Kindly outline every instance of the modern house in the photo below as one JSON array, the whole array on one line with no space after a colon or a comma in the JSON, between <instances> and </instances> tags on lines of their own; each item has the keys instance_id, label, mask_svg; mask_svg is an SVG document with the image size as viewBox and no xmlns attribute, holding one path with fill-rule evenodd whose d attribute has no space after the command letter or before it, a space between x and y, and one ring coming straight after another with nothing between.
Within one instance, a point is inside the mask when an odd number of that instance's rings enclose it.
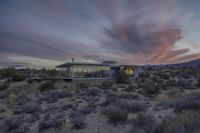
<instances>
[{"instance_id":1,"label":"modern house","mask_svg":"<svg viewBox=\"0 0 200 133\"><path fill-rule=\"evenodd\" d=\"M61 68L62 75L62 79L71 80L78 80L89 79L94 80L94 79L98 80L102 79L109 80L116 78L116 76L119 71L123 71L131 77L134 77L134 73L136 66L128 65L116 65L116 62L114 61L105 61L101 63L82 63L74 62L74 59L72 59L72 62L67 63L56 66L56 68Z\"/></svg>"}]
</instances>

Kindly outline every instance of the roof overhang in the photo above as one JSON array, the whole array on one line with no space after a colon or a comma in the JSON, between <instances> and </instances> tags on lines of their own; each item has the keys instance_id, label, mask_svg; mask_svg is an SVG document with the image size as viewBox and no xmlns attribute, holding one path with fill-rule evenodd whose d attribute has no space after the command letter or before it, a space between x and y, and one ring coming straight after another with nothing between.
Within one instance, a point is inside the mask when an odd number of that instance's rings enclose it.
<instances>
[{"instance_id":1,"label":"roof overhang","mask_svg":"<svg viewBox=\"0 0 200 133\"><path fill-rule=\"evenodd\" d=\"M62 68L76 66L112 66L108 64L92 63L64 63L66 64L62 64L55 67L58 68Z\"/></svg>"}]
</instances>

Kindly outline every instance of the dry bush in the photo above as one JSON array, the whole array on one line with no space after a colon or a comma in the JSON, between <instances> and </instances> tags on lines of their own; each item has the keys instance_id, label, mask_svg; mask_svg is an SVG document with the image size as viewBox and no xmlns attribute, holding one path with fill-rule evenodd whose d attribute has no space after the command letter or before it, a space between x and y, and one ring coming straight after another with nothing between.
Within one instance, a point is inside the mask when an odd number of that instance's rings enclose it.
<instances>
[{"instance_id":1,"label":"dry bush","mask_svg":"<svg viewBox=\"0 0 200 133\"><path fill-rule=\"evenodd\" d=\"M114 123L122 121L125 121L127 119L128 113L128 112L121 109L115 106L111 105L107 106L107 107L103 109L102 114L103 114L108 117L109 121L109 122Z\"/></svg>"},{"instance_id":2,"label":"dry bush","mask_svg":"<svg viewBox=\"0 0 200 133\"><path fill-rule=\"evenodd\" d=\"M33 80L31 79L27 79L27 83L30 84L34 83L33 82Z\"/></svg>"},{"instance_id":3,"label":"dry bush","mask_svg":"<svg viewBox=\"0 0 200 133\"><path fill-rule=\"evenodd\" d=\"M16 74L11 77L12 81L12 82L16 82L23 81L27 78L23 75L21 74Z\"/></svg>"},{"instance_id":4,"label":"dry bush","mask_svg":"<svg viewBox=\"0 0 200 133\"><path fill-rule=\"evenodd\" d=\"M135 93L121 93L123 94L119 95L119 98L127 99L132 100L134 100L138 98L138 95Z\"/></svg>"},{"instance_id":5,"label":"dry bush","mask_svg":"<svg viewBox=\"0 0 200 133\"><path fill-rule=\"evenodd\" d=\"M136 119L133 120L133 126L130 132L133 133L139 133L137 132L146 133L155 133L156 131L156 129L158 125L156 122L156 120L151 114L139 113L136 118Z\"/></svg>"},{"instance_id":6,"label":"dry bush","mask_svg":"<svg viewBox=\"0 0 200 133\"><path fill-rule=\"evenodd\" d=\"M125 72L121 71L117 73L116 78L116 82L120 84L126 84L130 83L130 78L129 77Z\"/></svg>"},{"instance_id":7,"label":"dry bush","mask_svg":"<svg viewBox=\"0 0 200 133\"><path fill-rule=\"evenodd\" d=\"M101 87L99 88L104 89L110 89L112 87L113 83L114 82L109 81L105 81L101 83Z\"/></svg>"},{"instance_id":8,"label":"dry bush","mask_svg":"<svg viewBox=\"0 0 200 133\"><path fill-rule=\"evenodd\" d=\"M85 90L87 95L92 96L96 96L100 94L101 91L102 90L97 87L90 87Z\"/></svg>"},{"instance_id":9,"label":"dry bush","mask_svg":"<svg viewBox=\"0 0 200 133\"><path fill-rule=\"evenodd\" d=\"M83 89L88 88L90 84L88 83L80 83L77 85L79 89Z\"/></svg>"},{"instance_id":10,"label":"dry bush","mask_svg":"<svg viewBox=\"0 0 200 133\"><path fill-rule=\"evenodd\" d=\"M52 81L47 81L43 83L39 86L39 89L41 92L50 90L54 90L55 88L54 82Z\"/></svg>"},{"instance_id":11,"label":"dry bush","mask_svg":"<svg viewBox=\"0 0 200 133\"><path fill-rule=\"evenodd\" d=\"M129 100L123 99L119 99L121 100L117 100L115 103L116 106L121 109L129 112L139 112L147 110L146 109L146 104L142 102L136 101L133 102Z\"/></svg>"},{"instance_id":12,"label":"dry bush","mask_svg":"<svg viewBox=\"0 0 200 133\"><path fill-rule=\"evenodd\" d=\"M148 81L146 81L146 82L140 85L140 88L144 89L143 90L144 95L148 96L152 96L156 94L160 93L160 89L155 83Z\"/></svg>"},{"instance_id":13,"label":"dry bush","mask_svg":"<svg viewBox=\"0 0 200 133\"><path fill-rule=\"evenodd\" d=\"M173 103L172 102L172 106L175 112L178 113L179 113L186 110L195 110L199 111L200 109L200 98L196 97L198 98L187 98L178 100Z\"/></svg>"},{"instance_id":14,"label":"dry bush","mask_svg":"<svg viewBox=\"0 0 200 133\"><path fill-rule=\"evenodd\" d=\"M119 99L119 97L115 95L110 95L108 96L107 96L105 101L103 103L99 104L104 107L109 105L110 104L114 103L115 101Z\"/></svg>"},{"instance_id":15,"label":"dry bush","mask_svg":"<svg viewBox=\"0 0 200 133\"><path fill-rule=\"evenodd\" d=\"M157 130L158 133L197 133L198 130L199 132L200 124L200 112L192 111L184 111L181 113L177 114L174 116L168 116L164 119L162 123Z\"/></svg>"},{"instance_id":16,"label":"dry bush","mask_svg":"<svg viewBox=\"0 0 200 133\"><path fill-rule=\"evenodd\" d=\"M5 83L4 81L2 85L0 85L0 91L3 90L7 89L9 87L10 83L9 81L5 81Z\"/></svg>"},{"instance_id":17,"label":"dry bush","mask_svg":"<svg viewBox=\"0 0 200 133\"><path fill-rule=\"evenodd\" d=\"M138 85L136 84L129 84L128 87L123 91L130 92L134 92L137 88L138 90Z\"/></svg>"},{"instance_id":18,"label":"dry bush","mask_svg":"<svg viewBox=\"0 0 200 133\"><path fill-rule=\"evenodd\" d=\"M4 69L0 70L0 78L9 78L16 74L17 73L15 69L11 68L6 68L8 69Z\"/></svg>"},{"instance_id":19,"label":"dry bush","mask_svg":"<svg viewBox=\"0 0 200 133\"><path fill-rule=\"evenodd\" d=\"M70 121L72 130L73 129L81 129L85 128L86 124L85 123L85 117L82 113L75 111L77 112L72 112L70 116Z\"/></svg>"}]
</instances>

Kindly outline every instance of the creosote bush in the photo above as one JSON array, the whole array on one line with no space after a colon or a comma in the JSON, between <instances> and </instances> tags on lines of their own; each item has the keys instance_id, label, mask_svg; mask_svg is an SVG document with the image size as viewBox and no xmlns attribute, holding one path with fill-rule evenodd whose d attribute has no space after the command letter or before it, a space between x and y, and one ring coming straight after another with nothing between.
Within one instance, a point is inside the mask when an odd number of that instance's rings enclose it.
<instances>
[{"instance_id":1,"label":"creosote bush","mask_svg":"<svg viewBox=\"0 0 200 133\"><path fill-rule=\"evenodd\" d=\"M16 70L12 68L6 68L8 69L4 69L0 70L0 78L10 78L14 75L16 74Z\"/></svg>"},{"instance_id":2,"label":"creosote bush","mask_svg":"<svg viewBox=\"0 0 200 133\"><path fill-rule=\"evenodd\" d=\"M130 78L129 77L125 72L121 71L117 73L116 78L116 82L120 84L128 84L130 82Z\"/></svg>"},{"instance_id":3,"label":"creosote bush","mask_svg":"<svg viewBox=\"0 0 200 133\"><path fill-rule=\"evenodd\" d=\"M140 102L136 101L134 101L134 102L129 100L123 99L119 99L121 100L117 100L115 103L116 106L121 109L129 112L140 112L143 111L141 112L145 111L146 107L145 103Z\"/></svg>"},{"instance_id":4,"label":"creosote bush","mask_svg":"<svg viewBox=\"0 0 200 133\"><path fill-rule=\"evenodd\" d=\"M156 120L151 114L139 113L136 118L135 120L134 118L133 125L131 132L132 133L136 133L140 131L140 132L149 133L155 133L157 126Z\"/></svg>"},{"instance_id":5,"label":"creosote bush","mask_svg":"<svg viewBox=\"0 0 200 133\"><path fill-rule=\"evenodd\" d=\"M2 85L0 85L0 91L3 90L7 89L9 87L10 83L9 81L4 81Z\"/></svg>"},{"instance_id":6,"label":"creosote bush","mask_svg":"<svg viewBox=\"0 0 200 133\"><path fill-rule=\"evenodd\" d=\"M47 81L43 83L42 83L39 88L39 89L42 93L42 91L54 90L55 89L55 85L53 84L56 84L52 81Z\"/></svg>"},{"instance_id":7,"label":"creosote bush","mask_svg":"<svg viewBox=\"0 0 200 133\"><path fill-rule=\"evenodd\" d=\"M72 112L70 116L70 121L72 130L73 129L81 129L85 128L86 124L85 123L85 116L81 113L77 111L73 112Z\"/></svg>"},{"instance_id":8,"label":"creosote bush","mask_svg":"<svg viewBox=\"0 0 200 133\"><path fill-rule=\"evenodd\" d=\"M89 83L79 83L78 85L79 89L84 89L89 87Z\"/></svg>"},{"instance_id":9,"label":"creosote bush","mask_svg":"<svg viewBox=\"0 0 200 133\"><path fill-rule=\"evenodd\" d=\"M114 82L109 81L105 81L101 83L101 89L110 89L112 87L113 83Z\"/></svg>"},{"instance_id":10,"label":"creosote bush","mask_svg":"<svg viewBox=\"0 0 200 133\"><path fill-rule=\"evenodd\" d=\"M23 81L26 79L25 76L24 76L20 74L16 74L12 76L12 82L16 82Z\"/></svg>"},{"instance_id":11,"label":"creosote bush","mask_svg":"<svg viewBox=\"0 0 200 133\"><path fill-rule=\"evenodd\" d=\"M197 133L198 130L199 132L200 118L200 112L198 111L184 111L181 113L177 114L174 116L169 116L165 117L165 118L157 130L158 133Z\"/></svg>"},{"instance_id":12,"label":"creosote bush","mask_svg":"<svg viewBox=\"0 0 200 133\"><path fill-rule=\"evenodd\" d=\"M34 83L33 82L33 80L31 79L27 79L27 83L30 84Z\"/></svg>"},{"instance_id":13,"label":"creosote bush","mask_svg":"<svg viewBox=\"0 0 200 133\"><path fill-rule=\"evenodd\" d=\"M101 91L102 90L97 87L90 87L86 89L86 91L87 95L92 96L96 96L100 94Z\"/></svg>"},{"instance_id":14,"label":"creosote bush","mask_svg":"<svg viewBox=\"0 0 200 133\"><path fill-rule=\"evenodd\" d=\"M194 98L188 98L179 100L173 103L172 104L174 111L174 112L179 113L186 110L195 110L199 111L200 109L200 98L198 97Z\"/></svg>"},{"instance_id":15,"label":"creosote bush","mask_svg":"<svg viewBox=\"0 0 200 133\"><path fill-rule=\"evenodd\" d=\"M128 112L121 109L115 106L111 105L107 106L107 107L103 109L102 113L106 116L108 117L109 121L109 122L114 123L122 121L125 121L127 118Z\"/></svg>"}]
</instances>

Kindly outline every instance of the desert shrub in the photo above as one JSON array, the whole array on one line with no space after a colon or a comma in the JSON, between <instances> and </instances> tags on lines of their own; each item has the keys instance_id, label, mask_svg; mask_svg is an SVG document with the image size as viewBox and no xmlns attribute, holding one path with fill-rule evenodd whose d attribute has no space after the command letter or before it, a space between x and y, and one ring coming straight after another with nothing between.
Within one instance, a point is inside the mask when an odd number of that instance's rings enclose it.
<instances>
[{"instance_id":1,"label":"desert shrub","mask_svg":"<svg viewBox=\"0 0 200 133\"><path fill-rule=\"evenodd\" d=\"M14 105L16 102L17 97L16 94L12 93L8 95L8 102L10 105Z\"/></svg>"},{"instance_id":2,"label":"desert shrub","mask_svg":"<svg viewBox=\"0 0 200 133\"><path fill-rule=\"evenodd\" d=\"M111 95L105 98L107 99L102 103L100 105L105 107L106 106L110 104L115 102L115 101L119 99L118 97L114 95Z\"/></svg>"},{"instance_id":3,"label":"desert shrub","mask_svg":"<svg viewBox=\"0 0 200 133\"><path fill-rule=\"evenodd\" d=\"M6 68L8 69L4 69L0 70L0 78L7 78L11 77L16 74L16 70L12 68Z\"/></svg>"},{"instance_id":4,"label":"desert shrub","mask_svg":"<svg viewBox=\"0 0 200 133\"><path fill-rule=\"evenodd\" d=\"M72 130L73 129L81 129L85 128L86 124L85 123L85 118L83 114L79 112L75 111L77 112L72 112L70 116L70 121Z\"/></svg>"},{"instance_id":5,"label":"desert shrub","mask_svg":"<svg viewBox=\"0 0 200 133\"><path fill-rule=\"evenodd\" d=\"M169 116L165 117L163 121L157 130L158 133L194 133L196 130L196 133L199 129L200 121L200 112L192 111L184 111L181 113L177 114L174 116Z\"/></svg>"},{"instance_id":6,"label":"desert shrub","mask_svg":"<svg viewBox=\"0 0 200 133\"><path fill-rule=\"evenodd\" d=\"M200 87L200 77L199 75L197 82L197 87Z\"/></svg>"},{"instance_id":7,"label":"desert shrub","mask_svg":"<svg viewBox=\"0 0 200 133\"><path fill-rule=\"evenodd\" d=\"M89 87L91 88L87 88L86 91L87 95L92 96L96 96L100 94L101 90L97 87Z\"/></svg>"},{"instance_id":8,"label":"desert shrub","mask_svg":"<svg viewBox=\"0 0 200 133\"><path fill-rule=\"evenodd\" d=\"M132 102L129 100L123 99L119 99L121 100L117 100L115 103L116 107L117 107L123 110L130 112L136 112L145 111L146 107L145 103L140 102L136 101L138 102Z\"/></svg>"},{"instance_id":9,"label":"desert shrub","mask_svg":"<svg viewBox=\"0 0 200 133\"><path fill-rule=\"evenodd\" d=\"M56 76L58 73L59 72L55 69L51 69L53 70L49 70L48 72L50 76Z\"/></svg>"},{"instance_id":10,"label":"desert shrub","mask_svg":"<svg viewBox=\"0 0 200 133\"><path fill-rule=\"evenodd\" d=\"M108 117L109 121L109 122L114 123L122 121L125 121L127 118L128 112L116 107L117 106L110 105L108 106L107 107L103 109L102 113L106 116Z\"/></svg>"},{"instance_id":11,"label":"desert shrub","mask_svg":"<svg viewBox=\"0 0 200 133\"><path fill-rule=\"evenodd\" d=\"M186 110L200 110L200 98L196 97L198 98L191 98L181 99L173 103L172 104L174 111L175 112L179 113Z\"/></svg>"},{"instance_id":12,"label":"desert shrub","mask_svg":"<svg viewBox=\"0 0 200 133\"><path fill-rule=\"evenodd\" d=\"M129 77L125 72L121 71L117 73L116 78L116 82L119 83L124 84L128 84L130 81Z\"/></svg>"},{"instance_id":13,"label":"desert shrub","mask_svg":"<svg viewBox=\"0 0 200 133\"><path fill-rule=\"evenodd\" d=\"M123 93L118 97L121 98L126 99L133 100L138 98L138 95L133 93Z\"/></svg>"},{"instance_id":14,"label":"desert shrub","mask_svg":"<svg viewBox=\"0 0 200 133\"><path fill-rule=\"evenodd\" d=\"M163 79L168 80L170 77L170 75L168 74L161 73L163 74L159 74L160 78Z\"/></svg>"},{"instance_id":15,"label":"desert shrub","mask_svg":"<svg viewBox=\"0 0 200 133\"><path fill-rule=\"evenodd\" d=\"M80 89L88 88L89 87L89 83L79 83L78 86Z\"/></svg>"},{"instance_id":16,"label":"desert shrub","mask_svg":"<svg viewBox=\"0 0 200 133\"><path fill-rule=\"evenodd\" d=\"M105 81L101 83L101 88L104 89L108 89L112 87L113 83L114 82L109 81Z\"/></svg>"},{"instance_id":17,"label":"desert shrub","mask_svg":"<svg viewBox=\"0 0 200 133\"><path fill-rule=\"evenodd\" d=\"M34 83L33 82L33 80L31 79L27 79L27 83L30 84Z\"/></svg>"},{"instance_id":18,"label":"desert shrub","mask_svg":"<svg viewBox=\"0 0 200 133\"><path fill-rule=\"evenodd\" d=\"M12 79L12 82L16 82L23 81L25 80L25 76L24 76L20 74L16 74L14 75L13 75L11 79Z\"/></svg>"},{"instance_id":19,"label":"desert shrub","mask_svg":"<svg viewBox=\"0 0 200 133\"><path fill-rule=\"evenodd\" d=\"M46 91L55 89L55 87L54 82L48 81L47 81L43 83L39 86L39 89L42 93L42 91Z\"/></svg>"},{"instance_id":20,"label":"desert shrub","mask_svg":"<svg viewBox=\"0 0 200 133\"><path fill-rule=\"evenodd\" d=\"M138 88L139 87L135 84L132 84L128 85L128 86L124 91L130 92L133 91L131 92L136 91L134 90Z\"/></svg>"},{"instance_id":21,"label":"desert shrub","mask_svg":"<svg viewBox=\"0 0 200 133\"><path fill-rule=\"evenodd\" d=\"M131 106L133 107L131 107L133 111L134 112L144 112L145 111L147 107L145 103L143 102L142 102L137 101L133 102Z\"/></svg>"},{"instance_id":22,"label":"desert shrub","mask_svg":"<svg viewBox=\"0 0 200 133\"><path fill-rule=\"evenodd\" d=\"M10 83L9 81L5 81L5 83L4 81L2 85L0 85L0 91L3 90L7 89L9 87Z\"/></svg>"},{"instance_id":23,"label":"desert shrub","mask_svg":"<svg viewBox=\"0 0 200 133\"><path fill-rule=\"evenodd\" d=\"M136 118L136 119L133 120L133 126L131 130L131 133L136 133L140 131L140 132L145 133L155 133L157 125L155 118L154 118L151 114L139 113Z\"/></svg>"},{"instance_id":24,"label":"desert shrub","mask_svg":"<svg viewBox=\"0 0 200 133\"><path fill-rule=\"evenodd\" d=\"M140 86L143 90L145 95L150 96L156 94L160 92L160 90L157 85L154 85L156 84L149 82L147 82L145 83Z\"/></svg>"},{"instance_id":25,"label":"desert shrub","mask_svg":"<svg viewBox=\"0 0 200 133\"><path fill-rule=\"evenodd\" d=\"M143 77L144 78L149 78L150 74L147 72L143 72L139 73L139 78Z\"/></svg>"},{"instance_id":26,"label":"desert shrub","mask_svg":"<svg viewBox=\"0 0 200 133\"><path fill-rule=\"evenodd\" d=\"M176 80L173 80L171 79L167 81L167 85L174 86L176 86Z\"/></svg>"}]
</instances>

